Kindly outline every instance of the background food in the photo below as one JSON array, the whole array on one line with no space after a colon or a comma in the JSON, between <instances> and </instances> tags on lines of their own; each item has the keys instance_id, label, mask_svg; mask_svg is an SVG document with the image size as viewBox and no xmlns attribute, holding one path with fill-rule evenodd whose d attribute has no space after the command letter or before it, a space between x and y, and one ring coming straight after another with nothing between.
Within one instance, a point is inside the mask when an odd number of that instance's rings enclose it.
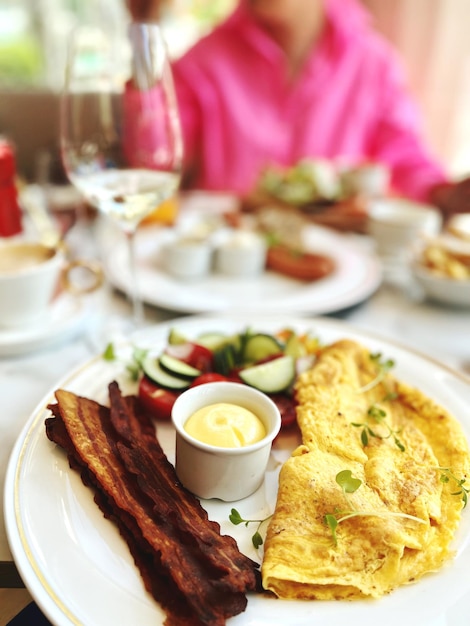
<instances>
[{"instance_id":1,"label":"background food","mask_svg":"<svg viewBox=\"0 0 470 626\"><path fill-rule=\"evenodd\" d=\"M423 266L438 276L451 278L457 280L466 280L470 279L470 241L465 241L448 234L431 240L424 245L420 257L420 261Z\"/></svg>"}]
</instances>

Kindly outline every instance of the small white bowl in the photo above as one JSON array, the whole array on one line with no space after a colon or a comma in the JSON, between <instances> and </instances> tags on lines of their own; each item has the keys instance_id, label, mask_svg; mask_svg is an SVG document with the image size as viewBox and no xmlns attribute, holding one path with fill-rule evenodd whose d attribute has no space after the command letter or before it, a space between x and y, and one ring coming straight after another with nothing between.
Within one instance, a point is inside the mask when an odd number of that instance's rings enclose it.
<instances>
[{"instance_id":1,"label":"small white bowl","mask_svg":"<svg viewBox=\"0 0 470 626\"><path fill-rule=\"evenodd\" d=\"M413 273L416 280L422 288L428 298L434 301L449 305L460 307L470 307L470 280L462 280L436 275L436 273L420 264L416 262L413 265Z\"/></svg>"},{"instance_id":2,"label":"small white bowl","mask_svg":"<svg viewBox=\"0 0 470 626\"><path fill-rule=\"evenodd\" d=\"M229 276L236 277L248 277L258 275L264 271L266 264L267 247L264 238L257 233L245 231L225 231L219 235L215 243L215 267L216 271Z\"/></svg>"},{"instance_id":3,"label":"small white bowl","mask_svg":"<svg viewBox=\"0 0 470 626\"><path fill-rule=\"evenodd\" d=\"M470 306L470 278L467 271L463 272L463 266L470 266L470 241L463 240L449 233L445 233L439 236L431 238L425 238L416 244L411 266L415 279L429 299L453 306L466 307Z\"/></svg>"},{"instance_id":4,"label":"small white bowl","mask_svg":"<svg viewBox=\"0 0 470 626\"><path fill-rule=\"evenodd\" d=\"M460 213L462 214L457 214L450 217L447 223L447 230L454 235L470 243L470 213Z\"/></svg>"},{"instance_id":5,"label":"small white bowl","mask_svg":"<svg viewBox=\"0 0 470 626\"><path fill-rule=\"evenodd\" d=\"M228 502L243 499L257 490L263 481L273 441L280 429L281 423L280 413L274 402L265 394L251 387L242 384L229 382L215 382L194 387L181 394L173 406L172 419L176 432L176 474L183 485L197 496L206 499L217 498ZM237 448L224 448L202 443L187 433L184 426L189 417L201 408L218 403L231 403L252 411L264 424L267 433L263 439L253 444Z\"/></svg>"}]
</instances>

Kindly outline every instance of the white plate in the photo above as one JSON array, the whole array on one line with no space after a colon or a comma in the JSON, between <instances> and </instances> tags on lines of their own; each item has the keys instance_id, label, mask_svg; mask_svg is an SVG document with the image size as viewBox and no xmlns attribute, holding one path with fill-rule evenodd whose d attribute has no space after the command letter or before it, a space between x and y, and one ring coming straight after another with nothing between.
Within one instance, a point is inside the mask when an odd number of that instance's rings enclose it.
<instances>
[{"instance_id":1,"label":"white plate","mask_svg":"<svg viewBox=\"0 0 470 626\"><path fill-rule=\"evenodd\" d=\"M43 419L49 414L45 407L53 399L52 390L37 407L16 443L9 462L5 487L5 517L10 546L21 575L35 600L50 620L57 626L76 624L107 626L131 625L156 626L164 624L164 616L159 607L146 592L127 548L113 524L104 518L77 474L69 468L64 453L46 438ZM470 622L470 511L465 511L455 542L456 556L448 566L412 585L402 587L377 601L330 602L278 601L255 595L249 597L247 611L227 621L230 626L305 626L313 624L327 624L331 626L395 626L397 622L419 626L467 626ZM164 346L169 328L175 326L190 337L211 330L233 333L248 326L269 332L287 326L316 333L326 343L342 337L350 337L395 360L395 374L437 400L460 420L468 438L470 434L470 380L423 356L334 320L255 316L241 317L196 316L147 329L138 335L138 344L158 349ZM95 358L56 385L104 402L108 382L116 378L126 392L123 361L109 363ZM234 505L245 518L265 517L274 507L279 463L272 462L268 470L265 483L254 495ZM250 540L253 529L230 525L227 517L233 504L204 501L210 517L221 522L221 532L235 536L241 550L256 558ZM173 461L174 434L170 424L158 426L159 439ZM277 461L286 459L295 441L282 437L274 454ZM127 346L120 355L131 354Z\"/></svg>"},{"instance_id":2,"label":"white plate","mask_svg":"<svg viewBox=\"0 0 470 626\"><path fill-rule=\"evenodd\" d=\"M28 328L0 328L0 356L15 356L30 353L56 342L64 341L79 332L86 319L88 311L84 301L64 292L54 300L49 309L47 315L43 320Z\"/></svg>"},{"instance_id":3,"label":"white plate","mask_svg":"<svg viewBox=\"0 0 470 626\"><path fill-rule=\"evenodd\" d=\"M348 235L337 233L319 226L306 226L305 231L305 242L307 249L332 256L336 264L336 270L329 276L317 281L306 283L269 271L252 278L236 278L216 273L212 273L200 279L178 280L165 271L160 258L161 248L168 234L163 228L146 227L138 231L136 245L138 261L138 284L143 300L148 304L183 313L248 312L260 313L264 310L286 313L322 315L338 311L360 303L375 292L382 280L381 266L377 258ZM113 285L125 293L129 293L130 277L126 244L111 229L103 242L106 250L104 256L107 275Z\"/></svg>"}]
</instances>

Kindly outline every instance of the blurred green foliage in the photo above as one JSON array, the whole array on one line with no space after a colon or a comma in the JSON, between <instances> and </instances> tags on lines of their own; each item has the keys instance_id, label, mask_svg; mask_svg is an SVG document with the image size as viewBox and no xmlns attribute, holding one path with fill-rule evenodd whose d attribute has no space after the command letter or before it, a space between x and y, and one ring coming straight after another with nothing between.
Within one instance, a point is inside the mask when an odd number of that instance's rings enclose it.
<instances>
[{"instance_id":1,"label":"blurred green foliage","mask_svg":"<svg viewBox=\"0 0 470 626\"><path fill-rule=\"evenodd\" d=\"M39 83L43 72L43 56L40 47L30 37L26 37L0 42L0 83L4 86L32 85Z\"/></svg>"},{"instance_id":2,"label":"blurred green foliage","mask_svg":"<svg viewBox=\"0 0 470 626\"><path fill-rule=\"evenodd\" d=\"M188 3L188 10L196 19L202 23L215 24L228 14L235 4L234 0L193 0Z\"/></svg>"}]
</instances>

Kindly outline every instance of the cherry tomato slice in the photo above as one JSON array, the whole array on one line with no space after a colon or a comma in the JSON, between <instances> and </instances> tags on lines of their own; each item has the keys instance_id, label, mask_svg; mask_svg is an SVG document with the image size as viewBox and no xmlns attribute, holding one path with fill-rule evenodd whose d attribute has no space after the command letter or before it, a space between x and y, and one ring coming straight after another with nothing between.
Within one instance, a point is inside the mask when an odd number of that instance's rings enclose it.
<instances>
[{"instance_id":1,"label":"cherry tomato slice","mask_svg":"<svg viewBox=\"0 0 470 626\"><path fill-rule=\"evenodd\" d=\"M232 370L228 376L227 380L228 380L231 382L233 382L241 384L245 384L244 382L239 375L238 371L234 370Z\"/></svg>"},{"instance_id":2,"label":"cherry tomato slice","mask_svg":"<svg viewBox=\"0 0 470 626\"><path fill-rule=\"evenodd\" d=\"M202 374L193 380L190 387L193 387L204 384L214 382L224 382L229 380L229 378L215 372L207 372Z\"/></svg>"},{"instance_id":3,"label":"cherry tomato slice","mask_svg":"<svg viewBox=\"0 0 470 626\"><path fill-rule=\"evenodd\" d=\"M206 347L196 343L186 342L186 343L167 347L165 351L169 354L195 368L203 372L210 372L213 368L213 353Z\"/></svg>"},{"instance_id":4,"label":"cherry tomato slice","mask_svg":"<svg viewBox=\"0 0 470 626\"><path fill-rule=\"evenodd\" d=\"M138 396L143 407L149 414L152 418L159 420L170 420L173 405L179 394L172 391L163 389L154 383L147 377L143 376L140 381L138 391Z\"/></svg>"},{"instance_id":5,"label":"cherry tomato slice","mask_svg":"<svg viewBox=\"0 0 470 626\"><path fill-rule=\"evenodd\" d=\"M296 424L296 413L295 406L296 406L294 398L291 397L285 394L270 394L269 396L273 401L276 405L279 410L281 417L281 430L288 428Z\"/></svg>"}]
</instances>

